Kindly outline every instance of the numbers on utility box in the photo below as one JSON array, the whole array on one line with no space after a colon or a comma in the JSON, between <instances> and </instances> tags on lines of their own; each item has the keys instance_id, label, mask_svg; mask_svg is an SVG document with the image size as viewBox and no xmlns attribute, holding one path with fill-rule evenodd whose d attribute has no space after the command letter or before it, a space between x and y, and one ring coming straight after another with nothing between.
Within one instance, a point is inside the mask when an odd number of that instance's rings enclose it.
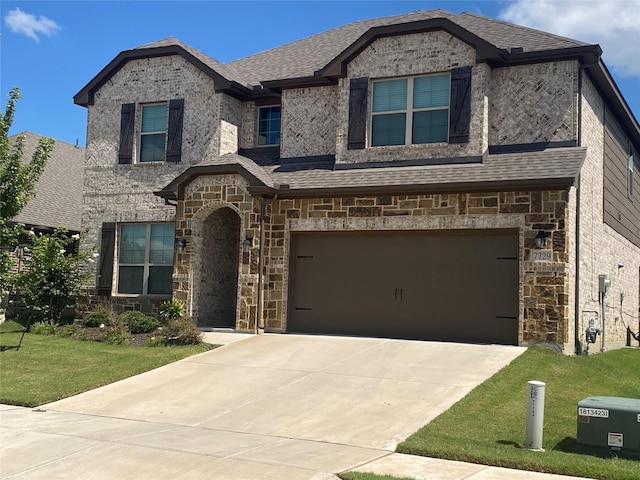
<instances>
[{"instance_id":1,"label":"numbers on utility box","mask_svg":"<svg viewBox=\"0 0 640 480\"><path fill-rule=\"evenodd\" d=\"M580 407L578 410L578 415L583 416L595 417L602 418L609 418L609 410L603 409L592 408L588 408Z\"/></svg>"}]
</instances>

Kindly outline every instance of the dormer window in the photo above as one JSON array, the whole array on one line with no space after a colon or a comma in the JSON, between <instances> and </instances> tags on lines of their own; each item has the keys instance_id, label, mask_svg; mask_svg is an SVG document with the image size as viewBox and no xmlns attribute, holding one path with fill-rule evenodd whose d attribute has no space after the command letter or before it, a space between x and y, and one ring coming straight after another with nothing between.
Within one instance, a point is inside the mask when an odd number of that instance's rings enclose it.
<instances>
[{"instance_id":1,"label":"dormer window","mask_svg":"<svg viewBox=\"0 0 640 480\"><path fill-rule=\"evenodd\" d=\"M274 145L279 145L280 141L281 119L281 107L277 106L259 107L258 121L257 146Z\"/></svg>"},{"instance_id":2,"label":"dormer window","mask_svg":"<svg viewBox=\"0 0 640 480\"><path fill-rule=\"evenodd\" d=\"M422 144L448 142L450 74L433 75L373 81L371 133L371 146L379 146Z\"/></svg>"},{"instance_id":3,"label":"dormer window","mask_svg":"<svg viewBox=\"0 0 640 480\"><path fill-rule=\"evenodd\" d=\"M142 105L140 144L140 162L165 161L166 134L167 126L167 103L160 103L162 104Z\"/></svg>"}]
</instances>

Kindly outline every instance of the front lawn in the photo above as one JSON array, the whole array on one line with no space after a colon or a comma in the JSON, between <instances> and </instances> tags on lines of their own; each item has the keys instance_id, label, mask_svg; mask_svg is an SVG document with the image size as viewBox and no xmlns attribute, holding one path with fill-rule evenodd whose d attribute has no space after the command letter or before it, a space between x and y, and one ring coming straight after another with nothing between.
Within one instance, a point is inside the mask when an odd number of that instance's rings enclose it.
<instances>
[{"instance_id":1,"label":"front lawn","mask_svg":"<svg viewBox=\"0 0 640 480\"><path fill-rule=\"evenodd\" d=\"M421 429L398 446L397 452L506 467L610 480L640 480L640 461L617 459L606 459L573 453L576 443L577 402L589 396L609 396L640 398L640 349L622 349L592 356L568 357L538 348L530 348L521 356L477 388L446 412ZM546 452L533 452L522 448L525 435L527 400L527 383L530 379L546 382L543 447Z\"/></svg>"},{"instance_id":2,"label":"front lawn","mask_svg":"<svg viewBox=\"0 0 640 480\"><path fill-rule=\"evenodd\" d=\"M39 335L27 333L22 343L20 350L16 350L21 334L22 326L14 322L7 322L0 327L0 403L32 407L51 402L141 373L210 349L211 346L203 345L184 347L144 347L125 345L114 345L102 342L84 341L56 336Z\"/></svg>"}]
</instances>

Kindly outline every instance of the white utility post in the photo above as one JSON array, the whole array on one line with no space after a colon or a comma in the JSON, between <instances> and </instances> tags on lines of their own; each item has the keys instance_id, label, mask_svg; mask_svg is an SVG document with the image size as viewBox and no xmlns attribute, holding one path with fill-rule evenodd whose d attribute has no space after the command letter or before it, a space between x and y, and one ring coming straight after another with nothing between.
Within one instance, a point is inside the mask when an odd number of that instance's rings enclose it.
<instances>
[{"instance_id":1,"label":"white utility post","mask_svg":"<svg viewBox=\"0 0 640 480\"><path fill-rule=\"evenodd\" d=\"M544 413L545 391L546 384L539 381L528 381L528 402L526 426L526 432L524 448L536 451L545 451L542 447Z\"/></svg>"}]
</instances>

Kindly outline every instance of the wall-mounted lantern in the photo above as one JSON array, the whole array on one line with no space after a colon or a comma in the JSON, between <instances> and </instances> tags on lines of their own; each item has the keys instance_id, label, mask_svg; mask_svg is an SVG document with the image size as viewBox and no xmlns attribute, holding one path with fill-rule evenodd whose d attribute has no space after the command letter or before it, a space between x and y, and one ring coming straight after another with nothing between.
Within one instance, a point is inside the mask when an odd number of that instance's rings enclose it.
<instances>
[{"instance_id":1,"label":"wall-mounted lantern","mask_svg":"<svg viewBox=\"0 0 640 480\"><path fill-rule=\"evenodd\" d=\"M183 253L187 243L186 239L181 238L177 238L175 242L175 246L176 250L179 254Z\"/></svg>"},{"instance_id":2,"label":"wall-mounted lantern","mask_svg":"<svg viewBox=\"0 0 640 480\"><path fill-rule=\"evenodd\" d=\"M545 231L541 230L539 230L539 231L534 240L535 240L535 247L538 249L542 249L546 247L546 240L548 235Z\"/></svg>"},{"instance_id":3,"label":"wall-mounted lantern","mask_svg":"<svg viewBox=\"0 0 640 480\"><path fill-rule=\"evenodd\" d=\"M242 243L242 252L245 253L249 253L253 246L253 238L251 238L247 237Z\"/></svg>"}]
</instances>

